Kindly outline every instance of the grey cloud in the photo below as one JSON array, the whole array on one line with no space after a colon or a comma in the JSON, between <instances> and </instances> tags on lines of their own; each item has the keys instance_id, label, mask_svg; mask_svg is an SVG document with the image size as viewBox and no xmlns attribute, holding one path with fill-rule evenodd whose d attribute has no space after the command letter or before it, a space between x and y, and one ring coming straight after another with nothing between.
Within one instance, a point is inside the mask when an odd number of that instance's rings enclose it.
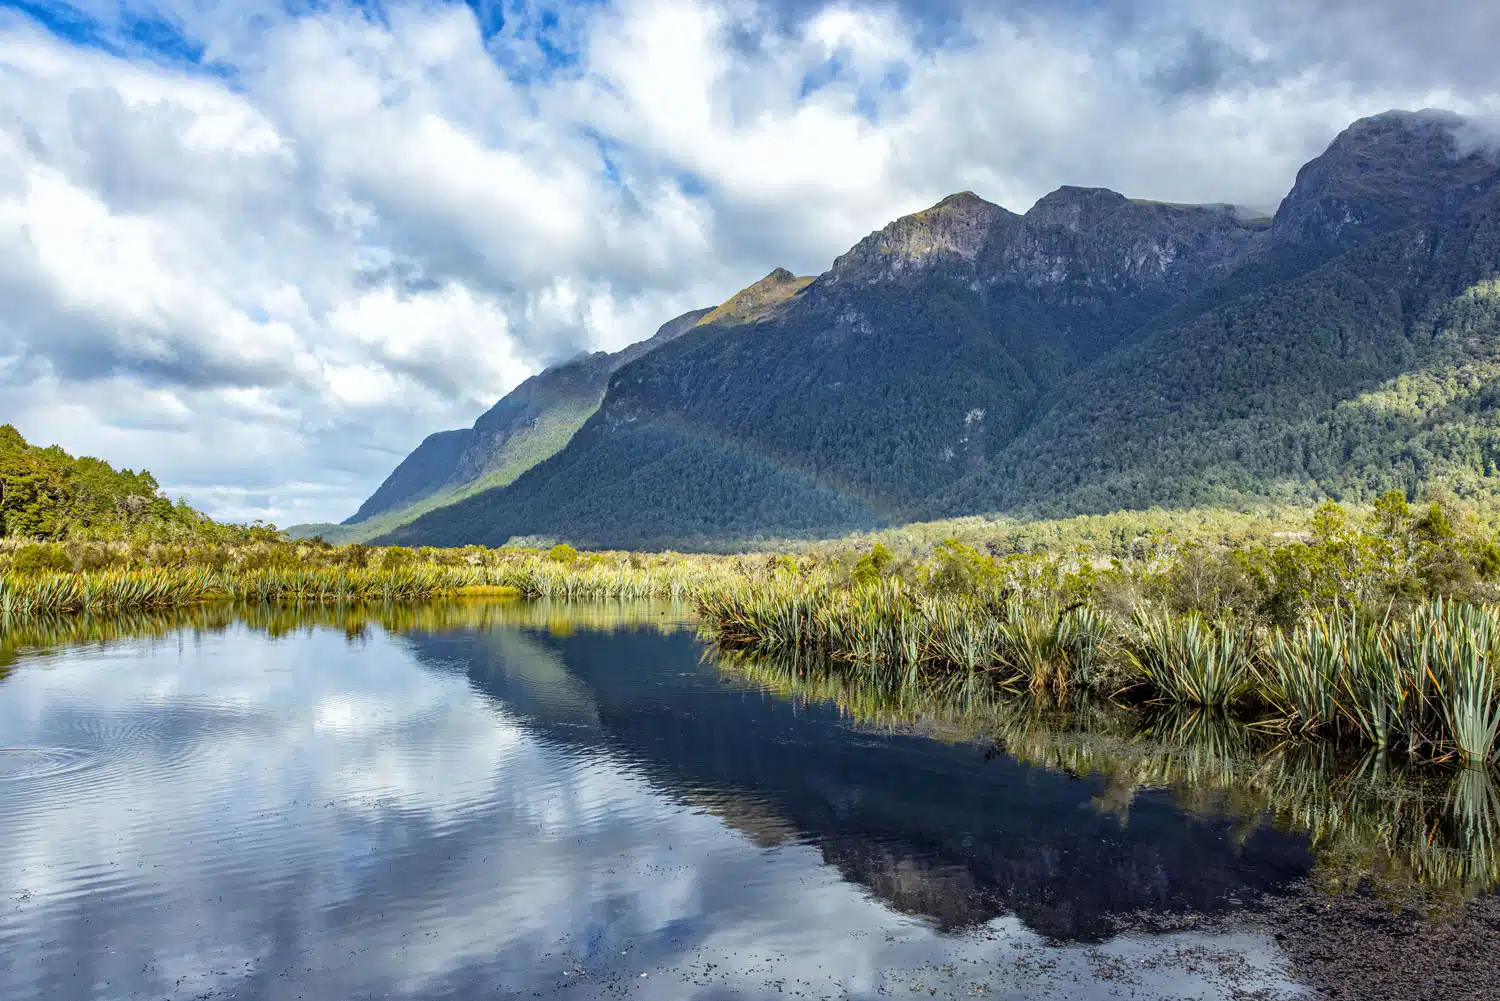
<instances>
[{"instance_id":1,"label":"grey cloud","mask_svg":"<svg viewBox=\"0 0 1500 1001\"><path fill-rule=\"evenodd\" d=\"M1500 114L1483 116L1471 116L1458 125L1455 131L1455 150L1457 155L1465 156L1478 152L1482 152L1500 160Z\"/></svg>"},{"instance_id":2,"label":"grey cloud","mask_svg":"<svg viewBox=\"0 0 1500 1001\"><path fill-rule=\"evenodd\" d=\"M0 347L35 365L44 365L49 372L68 383L86 383L116 376L129 376L148 388L180 387L191 390L289 385L298 378L286 359L271 358L247 359L219 350L203 331L162 328L90 314L55 299L14 271L0 279L5 306L0 322Z\"/></svg>"},{"instance_id":3,"label":"grey cloud","mask_svg":"<svg viewBox=\"0 0 1500 1001\"><path fill-rule=\"evenodd\" d=\"M1148 76L1148 83L1170 95L1201 94L1218 90L1230 79L1242 80L1253 71L1254 63L1248 56L1224 42L1195 29L1188 32L1174 53L1169 53L1165 62Z\"/></svg>"}]
</instances>

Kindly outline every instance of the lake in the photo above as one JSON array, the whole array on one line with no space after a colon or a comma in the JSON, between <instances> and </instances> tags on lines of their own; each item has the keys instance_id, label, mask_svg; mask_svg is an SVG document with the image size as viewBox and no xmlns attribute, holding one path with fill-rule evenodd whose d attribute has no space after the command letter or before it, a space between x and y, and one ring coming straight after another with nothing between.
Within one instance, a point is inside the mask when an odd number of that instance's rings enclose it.
<instances>
[{"instance_id":1,"label":"lake","mask_svg":"<svg viewBox=\"0 0 1500 1001\"><path fill-rule=\"evenodd\" d=\"M1314 751L1268 749L1257 735L1194 732L1202 721L1156 722L1148 733L1107 707L1069 723L1036 708L908 703L906 694L853 691L814 667L743 662L710 654L682 610L665 606L541 606L512 602L458 602L403 610L208 610L12 630L0 647L0 997L8 999L682 998L1285 998L1350 980L1342 968L1408 948L1455 971L1453 984L1419 980L1447 998L1489 989L1493 950L1494 788L1484 776L1445 776L1431 789ZM1362 883L1364 872L1396 877L1423 901L1406 912ZM1384 929L1382 915L1405 913L1420 925Z\"/></svg>"}]
</instances>

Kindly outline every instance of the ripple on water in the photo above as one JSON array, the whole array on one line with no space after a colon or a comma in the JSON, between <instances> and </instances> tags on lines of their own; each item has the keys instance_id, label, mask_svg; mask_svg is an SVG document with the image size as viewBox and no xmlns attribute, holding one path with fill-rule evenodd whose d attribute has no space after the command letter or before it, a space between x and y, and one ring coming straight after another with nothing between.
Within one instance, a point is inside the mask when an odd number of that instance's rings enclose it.
<instances>
[{"instance_id":1,"label":"ripple on water","mask_svg":"<svg viewBox=\"0 0 1500 1001\"><path fill-rule=\"evenodd\" d=\"M0 782L42 781L85 770L98 761L91 752L79 748L42 746L44 747L12 747L0 748Z\"/></svg>"}]
</instances>

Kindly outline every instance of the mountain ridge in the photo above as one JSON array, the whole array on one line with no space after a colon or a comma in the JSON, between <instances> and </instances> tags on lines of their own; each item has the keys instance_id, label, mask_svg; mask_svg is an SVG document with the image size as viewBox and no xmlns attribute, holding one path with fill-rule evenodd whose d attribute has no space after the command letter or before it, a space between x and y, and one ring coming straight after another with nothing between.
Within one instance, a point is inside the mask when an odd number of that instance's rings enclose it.
<instances>
[{"instance_id":1,"label":"mountain ridge","mask_svg":"<svg viewBox=\"0 0 1500 1001\"><path fill-rule=\"evenodd\" d=\"M294 537L317 535L331 542L365 542L414 518L487 489L504 486L539 461L561 449L599 405L611 376L621 367L692 328L711 309L703 308L679 315L663 324L652 336L613 353L601 352L584 353L530 376L478 418L470 428L436 432L428 436L407 456L352 516L338 525L301 525L286 530Z\"/></svg>"},{"instance_id":2,"label":"mountain ridge","mask_svg":"<svg viewBox=\"0 0 1500 1001\"><path fill-rule=\"evenodd\" d=\"M389 541L498 544L513 536L550 536L593 545L651 545L849 531L918 518L1036 509L1058 514L1208 498L1227 505L1290 492L1300 497L1376 487L1392 477L1355 466L1367 442L1304 443L1319 425L1347 430L1351 402L1408 372L1423 379L1433 354L1412 338L1419 314L1437 316L1500 269L1486 232L1500 209L1486 200L1500 173L1484 151L1463 152L1455 139L1461 119L1427 112L1386 114L1352 124L1306 165L1271 219L1227 205L1181 205L1132 199L1108 189L1062 186L1019 215L965 191L875 230L748 324L706 313L687 335L658 344L616 370L598 407L560 450L528 469L504 490L486 491L389 534ZM1452 456L1416 465L1448 474L1481 462ZM784 292L791 273L777 271L762 281ZM1422 432L1444 450L1456 430ZM1488 301L1481 294L1463 322L1474 324ZM1302 442L1296 456L1266 442Z\"/></svg>"}]
</instances>

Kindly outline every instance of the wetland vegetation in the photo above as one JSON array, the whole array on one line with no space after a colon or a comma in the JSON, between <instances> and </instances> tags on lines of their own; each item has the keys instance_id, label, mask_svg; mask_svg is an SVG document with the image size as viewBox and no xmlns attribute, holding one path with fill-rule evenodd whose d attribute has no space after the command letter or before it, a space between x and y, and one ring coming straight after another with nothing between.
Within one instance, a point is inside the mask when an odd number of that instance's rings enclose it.
<instances>
[{"instance_id":1,"label":"wetland vegetation","mask_svg":"<svg viewBox=\"0 0 1500 1001\"><path fill-rule=\"evenodd\" d=\"M1094 544L1074 532L1069 544L1039 545L1036 527L1026 527L1026 547L996 537L968 545L955 534L929 546L917 532L781 552L723 556L576 551L572 547L419 549L291 541L263 527L238 535L103 537L92 529L58 539L12 539L0 544L0 623L73 613L106 614L223 602L349 605L485 593L533 599L691 601L716 644L827 661L859 680L889 677L939 690L1013 690L1059 701L1081 691L1134 704L1165 703L1222 713L1263 729L1357 743L1427 759L1485 763L1495 758L1500 730L1500 619L1494 607L1500 557L1487 522L1449 496L1438 495L1414 509L1394 490L1365 512L1324 503L1297 528L1214 536L1201 528L1185 536L1136 523L1136 533L1103 531Z\"/></svg>"}]
</instances>

